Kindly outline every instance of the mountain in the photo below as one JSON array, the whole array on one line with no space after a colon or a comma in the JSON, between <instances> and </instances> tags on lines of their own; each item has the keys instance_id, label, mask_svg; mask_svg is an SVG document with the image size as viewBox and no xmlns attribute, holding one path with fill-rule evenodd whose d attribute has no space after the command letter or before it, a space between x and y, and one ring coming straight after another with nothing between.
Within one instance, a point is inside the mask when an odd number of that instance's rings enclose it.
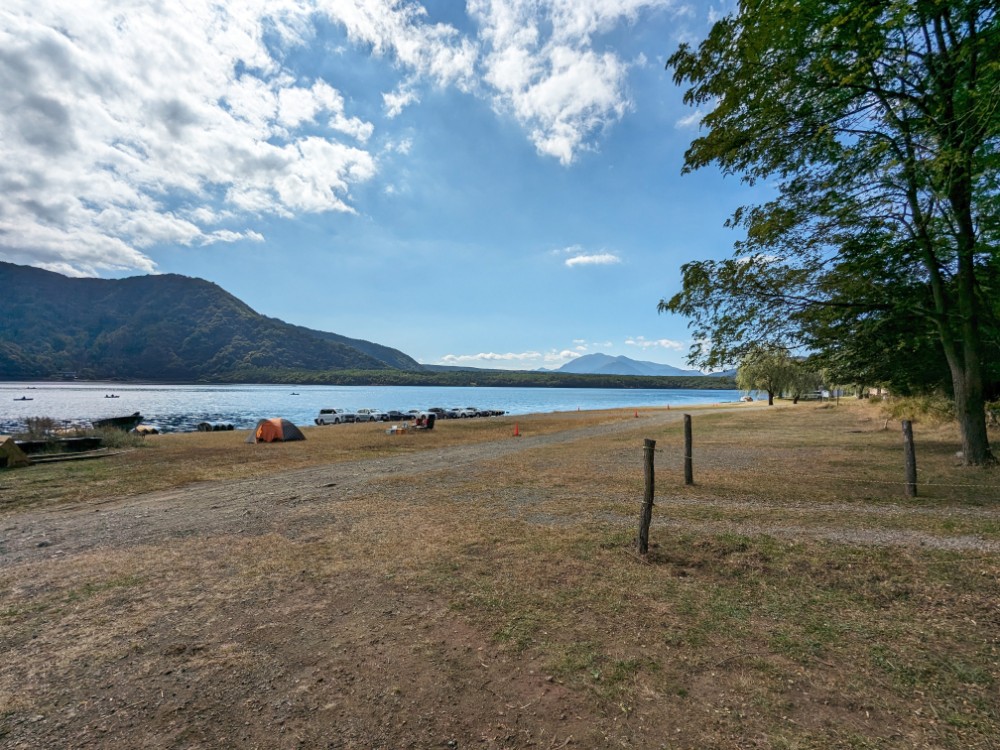
<instances>
[{"instance_id":1,"label":"mountain","mask_svg":"<svg viewBox=\"0 0 1000 750\"><path fill-rule=\"evenodd\" d=\"M560 367L555 372L582 374L628 375L643 376L702 376L701 372L697 370L686 370L663 364L634 360L624 356L614 356L598 353L581 356Z\"/></svg>"},{"instance_id":2,"label":"mountain","mask_svg":"<svg viewBox=\"0 0 1000 750\"><path fill-rule=\"evenodd\" d=\"M242 372L422 369L417 362L400 351L366 341L292 325L261 315L214 283L174 274L134 277L117 280L70 278L41 269L0 262L0 379L36 379L71 370L82 378L175 381L234 379Z\"/></svg>"}]
</instances>

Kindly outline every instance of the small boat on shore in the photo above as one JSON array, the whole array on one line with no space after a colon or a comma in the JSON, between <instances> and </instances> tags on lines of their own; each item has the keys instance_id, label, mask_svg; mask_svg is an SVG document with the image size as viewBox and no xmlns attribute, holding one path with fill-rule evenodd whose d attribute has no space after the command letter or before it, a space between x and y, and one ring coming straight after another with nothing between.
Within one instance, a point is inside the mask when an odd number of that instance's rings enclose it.
<instances>
[{"instance_id":1,"label":"small boat on shore","mask_svg":"<svg viewBox=\"0 0 1000 750\"><path fill-rule=\"evenodd\" d=\"M129 431L135 428L141 422L143 418L140 412L136 412L131 415L127 416L105 418L92 421L92 423L95 429L119 429L125 431Z\"/></svg>"},{"instance_id":2,"label":"small boat on shore","mask_svg":"<svg viewBox=\"0 0 1000 750\"><path fill-rule=\"evenodd\" d=\"M15 401L31 401L34 399L28 397L22 396L22 397L12 399Z\"/></svg>"},{"instance_id":3,"label":"small boat on shore","mask_svg":"<svg viewBox=\"0 0 1000 750\"><path fill-rule=\"evenodd\" d=\"M118 395L110 394L107 394L103 397L107 398L114 399L120 398Z\"/></svg>"}]
</instances>

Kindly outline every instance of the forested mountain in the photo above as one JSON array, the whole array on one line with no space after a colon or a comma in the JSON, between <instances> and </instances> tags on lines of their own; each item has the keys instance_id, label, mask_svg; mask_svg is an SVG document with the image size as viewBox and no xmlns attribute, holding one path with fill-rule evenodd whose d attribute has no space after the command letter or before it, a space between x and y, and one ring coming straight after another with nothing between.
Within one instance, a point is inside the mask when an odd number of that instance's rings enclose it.
<instances>
[{"instance_id":1,"label":"forested mountain","mask_svg":"<svg viewBox=\"0 0 1000 750\"><path fill-rule=\"evenodd\" d=\"M168 381L237 380L241 371L421 370L417 362L400 351L369 342L292 325L259 314L220 287L208 281L171 274L111 280L70 278L40 269L0 262L0 379L47 378L68 370L88 379L120 378Z\"/></svg>"}]
</instances>

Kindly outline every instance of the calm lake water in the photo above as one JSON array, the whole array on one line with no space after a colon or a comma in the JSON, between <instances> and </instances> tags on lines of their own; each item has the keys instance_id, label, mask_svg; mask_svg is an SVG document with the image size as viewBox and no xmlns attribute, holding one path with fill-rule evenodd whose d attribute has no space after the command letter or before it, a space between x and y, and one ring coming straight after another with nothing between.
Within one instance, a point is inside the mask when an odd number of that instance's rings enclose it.
<instances>
[{"instance_id":1,"label":"calm lake water","mask_svg":"<svg viewBox=\"0 0 1000 750\"><path fill-rule=\"evenodd\" d=\"M27 417L49 417L65 423L90 425L91 420L140 412L145 422L164 431L192 431L199 422L227 422L239 429L249 429L261 418L284 417L299 425L311 425L320 408L365 408L401 410L464 406L500 410L514 415L545 412L713 403L739 401L739 390L696 390L457 387L386 386L193 385L145 385L92 382L4 382L0 384L0 435L22 429Z\"/></svg>"}]
</instances>

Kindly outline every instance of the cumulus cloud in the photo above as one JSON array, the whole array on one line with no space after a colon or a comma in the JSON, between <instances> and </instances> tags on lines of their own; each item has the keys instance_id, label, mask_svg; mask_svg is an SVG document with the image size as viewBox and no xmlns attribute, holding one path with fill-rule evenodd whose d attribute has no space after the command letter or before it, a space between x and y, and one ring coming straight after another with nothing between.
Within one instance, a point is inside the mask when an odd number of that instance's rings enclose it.
<instances>
[{"instance_id":1,"label":"cumulus cloud","mask_svg":"<svg viewBox=\"0 0 1000 750\"><path fill-rule=\"evenodd\" d=\"M383 93L382 95L386 116L391 119L397 117L408 106L420 100L419 97L415 91L409 88L400 88L395 91Z\"/></svg>"},{"instance_id":2,"label":"cumulus cloud","mask_svg":"<svg viewBox=\"0 0 1000 750\"><path fill-rule=\"evenodd\" d=\"M14 2L5 6L0 35L0 253L10 259L83 274L122 269L155 270L143 250L157 244L206 245L220 242L261 241L260 234L241 226L218 226L251 220L246 214L293 215L300 212L350 211L350 188L376 173L375 158L363 148L374 126L346 112L343 95L324 81L300 81L285 72L267 32L286 45L301 44L309 34L309 9L292 2L246 2L236 6L209 2L138 4L123 12L117 2Z\"/></svg>"},{"instance_id":3,"label":"cumulus cloud","mask_svg":"<svg viewBox=\"0 0 1000 750\"><path fill-rule=\"evenodd\" d=\"M668 339L661 339L649 340L642 336L626 338L625 345L637 347L644 350L653 349L664 349L676 351L682 351L686 349L686 345L684 343Z\"/></svg>"},{"instance_id":4,"label":"cumulus cloud","mask_svg":"<svg viewBox=\"0 0 1000 750\"><path fill-rule=\"evenodd\" d=\"M603 36L674 0L468 0L467 9L477 35L467 36L451 25L433 22L417 0L249 0L236 4L199 0L183 3L140 3L9 0L0 14L0 255L8 259L87 275L116 270L156 270L146 251L159 244L199 245L261 240L251 225L259 217L355 211L351 189L376 177L380 163L369 147L376 124L360 117L332 79L309 78L293 68L296 49L317 45L317 19L340 27L353 47L386 61L399 75L392 91L376 92L388 120L420 102L423 85L449 88L487 98L497 112L513 115L540 153L569 165L630 109L625 77L631 65L601 43ZM596 254L570 264L614 262Z\"/></svg>"},{"instance_id":5,"label":"cumulus cloud","mask_svg":"<svg viewBox=\"0 0 1000 750\"><path fill-rule=\"evenodd\" d=\"M622 258L611 253L603 252L605 253L587 254L580 254L567 258L564 262L567 267L572 267L584 265L611 265L620 263Z\"/></svg>"},{"instance_id":6,"label":"cumulus cloud","mask_svg":"<svg viewBox=\"0 0 1000 750\"><path fill-rule=\"evenodd\" d=\"M484 79L494 92L494 108L511 114L527 129L537 150L566 164L572 163L580 151L589 148L589 138L621 119L631 106L624 82L630 65L613 52L595 50L595 38L625 23L634 23L642 11L670 6L669 0L494 0L468 0L468 14L479 23L484 50Z\"/></svg>"}]
</instances>

